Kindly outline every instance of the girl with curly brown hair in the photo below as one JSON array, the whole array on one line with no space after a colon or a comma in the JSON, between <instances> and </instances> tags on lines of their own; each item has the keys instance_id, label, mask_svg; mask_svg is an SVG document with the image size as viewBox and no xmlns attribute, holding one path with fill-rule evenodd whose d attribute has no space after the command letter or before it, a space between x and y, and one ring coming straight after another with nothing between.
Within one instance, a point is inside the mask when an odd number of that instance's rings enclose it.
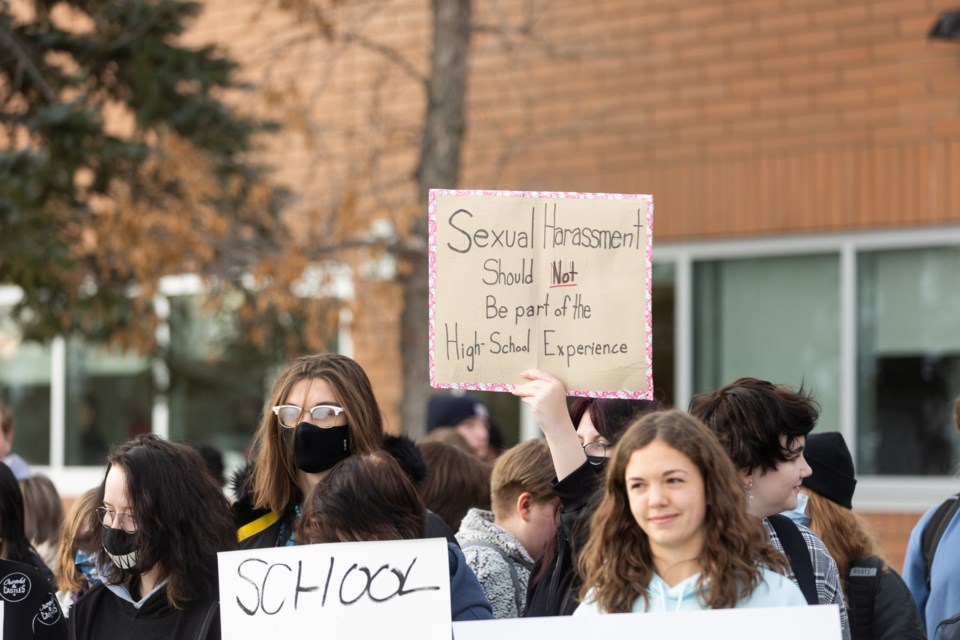
<instances>
[{"instance_id":1,"label":"girl with curly brown hair","mask_svg":"<svg viewBox=\"0 0 960 640\"><path fill-rule=\"evenodd\" d=\"M768 543L761 523L747 515L745 495L734 467L714 435L695 418L678 410L648 414L632 424L620 440L607 469L605 495L591 522L591 536L579 560L584 581L581 605L574 614L608 613L806 605L801 591L781 573L786 569L783 558Z\"/></svg>"}]
</instances>

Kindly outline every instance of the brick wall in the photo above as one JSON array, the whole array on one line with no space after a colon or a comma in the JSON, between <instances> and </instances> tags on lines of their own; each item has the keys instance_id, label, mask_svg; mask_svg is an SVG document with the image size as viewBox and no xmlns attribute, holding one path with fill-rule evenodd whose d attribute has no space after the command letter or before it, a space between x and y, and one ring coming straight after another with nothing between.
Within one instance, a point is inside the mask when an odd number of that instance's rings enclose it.
<instances>
[{"instance_id":1,"label":"brick wall","mask_svg":"<svg viewBox=\"0 0 960 640\"><path fill-rule=\"evenodd\" d=\"M650 193L656 197L655 241L960 223L960 45L927 40L926 34L940 10L956 8L956 0L860 0L838 4L831 0L556 0L528 13L528 3L475 3L477 30L472 43L468 127L460 187ZM288 133L267 143L261 155L301 197L293 220L338 209L351 200L349 226L359 228L380 217L401 228L418 209L409 179L415 166L423 93L413 74L427 72L430 31L429 3L419 0L336 3L323 16L275 11L267 0L206 0L207 11L189 37L196 42L218 41L244 65L244 75L261 90L236 101L246 110L283 121ZM357 293L372 303L354 310L355 354L370 374L391 425L399 425L399 293L388 282L358 283ZM915 515L872 514L893 565L898 568ZM354 40L389 44L394 50L339 46L315 35L314 25L326 18Z\"/></svg>"}]
</instances>

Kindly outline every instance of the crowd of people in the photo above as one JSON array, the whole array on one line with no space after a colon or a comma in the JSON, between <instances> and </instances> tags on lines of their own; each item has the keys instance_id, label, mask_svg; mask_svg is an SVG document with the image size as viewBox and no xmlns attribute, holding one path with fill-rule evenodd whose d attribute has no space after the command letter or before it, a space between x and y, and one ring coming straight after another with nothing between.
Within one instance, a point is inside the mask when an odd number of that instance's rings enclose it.
<instances>
[{"instance_id":1,"label":"crowd of people","mask_svg":"<svg viewBox=\"0 0 960 640\"><path fill-rule=\"evenodd\" d=\"M819 407L806 390L746 377L694 398L686 412L651 400L568 398L560 380L544 371L526 370L512 393L529 407L544 436L507 449L484 404L466 395L438 394L428 404L427 436L419 442L387 433L370 380L356 360L328 352L296 359L276 377L255 430L252 462L233 477L228 492L206 449L143 434L110 450L101 484L75 499L66 513L52 483L11 452L13 415L0 404L0 512L0 582L4 604L2 638L220 639L217 552L318 543L445 538L450 570L451 620L834 604L843 639L951 639L960 626L960 574L951 561L960 548L959 495L923 515L911 537L903 578L890 566L869 526L852 508L856 479L853 458L841 434L817 427Z\"/></svg>"}]
</instances>

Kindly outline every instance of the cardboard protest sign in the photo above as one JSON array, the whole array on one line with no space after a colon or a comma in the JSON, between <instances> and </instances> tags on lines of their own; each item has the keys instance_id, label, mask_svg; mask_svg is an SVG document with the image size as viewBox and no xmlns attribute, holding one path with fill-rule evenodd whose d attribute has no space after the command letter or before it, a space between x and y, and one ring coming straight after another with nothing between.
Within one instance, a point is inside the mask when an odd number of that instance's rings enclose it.
<instances>
[{"instance_id":1,"label":"cardboard protest sign","mask_svg":"<svg viewBox=\"0 0 960 640\"><path fill-rule=\"evenodd\" d=\"M524 369L540 368L563 380L570 395L633 398L652 398L651 267L653 196L569 193L431 190L429 203L430 301L430 374L433 387L495 391L512 390Z\"/></svg>"},{"instance_id":2,"label":"cardboard protest sign","mask_svg":"<svg viewBox=\"0 0 960 640\"><path fill-rule=\"evenodd\" d=\"M460 622L453 623L453 640L528 640L532 638L549 638L553 640L582 640L586 638L735 638L739 640L768 640L772 637L782 640L841 640L839 610L836 605L817 605L805 607L787 607L728 609L700 611L529 618Z\"/></svg>"},{"instance_id":3,"label":"cardboard protest sign","mask_svg":"<svg viewBox=\"0 0 960 640\"><path fill-rule=\"evenodd\" d=\"M218 554L222 636L234 640L280 637L290 639L324 637L365 639L382 635L385 625L389 626L391 639L400 640L450 640L451 609L447 541L437 539L324 544L226 552Z\"/></svg>"}]
</instances>

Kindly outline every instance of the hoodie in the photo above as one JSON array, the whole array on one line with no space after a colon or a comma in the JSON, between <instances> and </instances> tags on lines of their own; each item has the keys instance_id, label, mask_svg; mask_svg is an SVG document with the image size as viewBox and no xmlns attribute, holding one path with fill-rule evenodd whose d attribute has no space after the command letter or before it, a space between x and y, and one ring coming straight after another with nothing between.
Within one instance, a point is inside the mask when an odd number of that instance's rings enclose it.
<instances>
[{"instance_id":1,"label":"hoodie","mask_svg":"<svg viewBox=\"0 0 960 640\"><path fill-rule=\"evenodd\" d=\"M640 596L633 603L632 612L664 612L702 610L709 609L699 596L698 590L699 572L671 587L660 576L655 573L648 588L649 605L645 606L644 598ZM738 601L734 608L746 608L792 606L807 606L807 602L799 588L785 576L764 568L762 572L762 579L749 596ZM593 615L603 613L592 596L592 589L573 615Z\"/></svg>"},{"instance_id":2,"label":"hoodie","mask_svg":"<svg viewBox=\"0 0 960 640\"><path fill-rule=\"evenodd\" d=\"M456 535L468 564L476 575L484 592L492 607L495 618L519 617L523 612L530 573L534 560L515 536L507 530L494 523L494 514L489 511L472 508L464 518Z\"/></svg>"}]
</instances>

